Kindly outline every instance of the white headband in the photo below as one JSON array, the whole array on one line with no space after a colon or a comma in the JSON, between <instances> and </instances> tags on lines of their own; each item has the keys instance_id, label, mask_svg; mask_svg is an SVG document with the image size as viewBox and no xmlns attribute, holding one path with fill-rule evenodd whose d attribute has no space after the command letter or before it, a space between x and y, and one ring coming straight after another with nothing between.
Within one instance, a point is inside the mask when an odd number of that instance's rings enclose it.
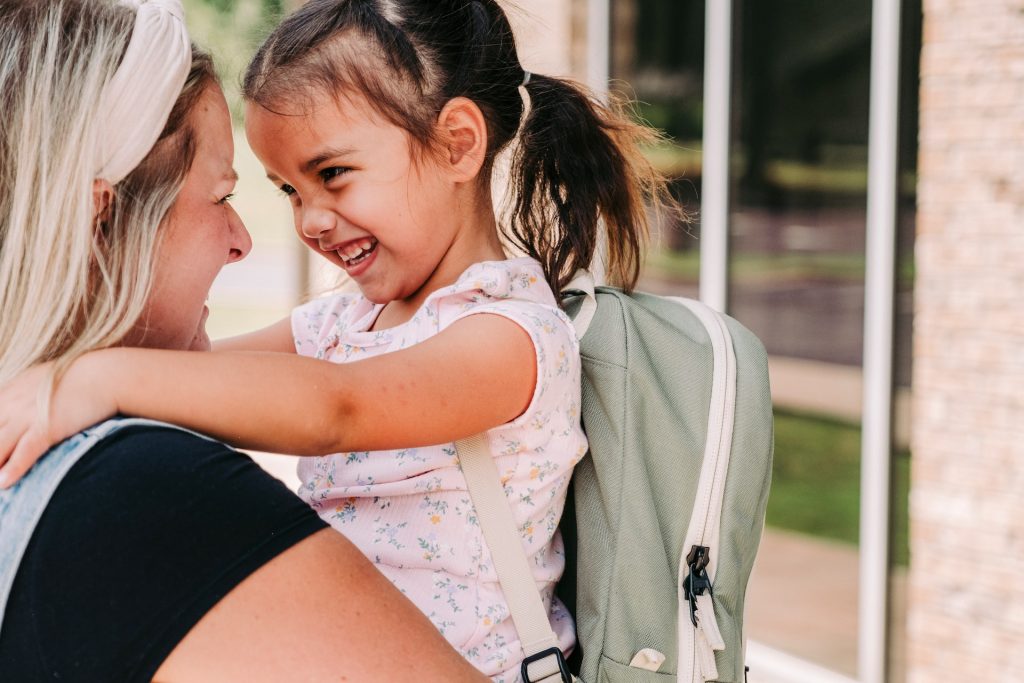
<instances>
[{"instance_id":1,"label":"white headband","mask_svg":"<svg viewBox=\"0 0 1024 683\"><path fill-rule=\"evenodd\" d=\"M191 67L191 45L184 21L184 11L179 0L123 0L124 4L138 8L132 35L121 64L103 91L100 116L102 123L96 150L96 177L116 184L125 178L145 157L156 143L181 92Z\"/></svg>"}]
</instances>

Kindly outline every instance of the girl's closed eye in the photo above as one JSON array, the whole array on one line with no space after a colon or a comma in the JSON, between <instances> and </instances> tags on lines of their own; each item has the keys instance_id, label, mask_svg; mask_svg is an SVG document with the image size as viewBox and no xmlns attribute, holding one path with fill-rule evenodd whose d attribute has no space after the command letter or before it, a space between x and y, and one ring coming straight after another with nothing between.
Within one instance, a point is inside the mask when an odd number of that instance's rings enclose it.
<instances>
[{"instance_id":1,"label":"girl's closed eye","mask_svg":"<svg viewBox=\"0 0 1024 683\"><path fill-rule=\"evenodd\" d=\"M229 193L219 200L218 200L217 204L224 205L228 203L235 197L235 193Z\"/></svg>"}]
</instances>

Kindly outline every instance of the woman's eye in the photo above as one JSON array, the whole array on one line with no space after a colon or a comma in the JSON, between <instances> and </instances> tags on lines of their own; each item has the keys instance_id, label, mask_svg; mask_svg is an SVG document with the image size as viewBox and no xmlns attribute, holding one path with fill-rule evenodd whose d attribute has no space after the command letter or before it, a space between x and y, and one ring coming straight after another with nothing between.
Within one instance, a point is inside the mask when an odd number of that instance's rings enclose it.
<instances>
[{"instance_id":1,"label":"woman's eye","mask_svg":"<svg viewBox=\"0 0 1024 683\"><path fill-rule=\"evenodd\" d=\"M229 193L229 194L225 196L216 203L223 205L226 204L235 197L235 193Z\"/></svg>"},{"instance_id":2,"label":"woman's eye","mask_svg":"<svg viewBox=\"0 0 1024 683\"><path fill-rule=\"evenodd\" d=\"M295 194L295 189L291 186L287 184L283 184L278 188L283 194L287 196L291 196Z\"/></svg>"},{"instance_id":3,"label":"woman's eye","mask_svg":"<svg viewBox=\"0 0 1024 683\"><path fill-rule=\"evenodd\" d=\"M329 167L320 171L319 174L324 182L326 182L334 178L342 175L348 172L350 169L346 167Z\"/></svg>"}]
</instances>

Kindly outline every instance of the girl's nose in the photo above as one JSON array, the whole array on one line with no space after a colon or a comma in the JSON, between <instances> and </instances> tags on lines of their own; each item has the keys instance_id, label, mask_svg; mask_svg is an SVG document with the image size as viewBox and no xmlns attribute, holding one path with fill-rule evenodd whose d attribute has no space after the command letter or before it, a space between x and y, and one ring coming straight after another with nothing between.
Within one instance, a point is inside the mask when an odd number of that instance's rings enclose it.
<instances>
[{"instance_id":1,"label":"girl's nose","mask_svg":"<svg viewBox=\"0 0 1024 683\"><path fill-rule=\"evenodd\" d=\"M229 216L229 228L230 232L229 251L228 257L226 262L231 263L239 261L246 257L250 253L252 246L252 241L251 236L241 219L235 211L229 204L230 211Z\"/></svg>"},{"instance_id":2,"label":"girl's nose","mask_svg":"<svg viewBox=\"0 0 1024 683\"><path fill-rule=\"evenodd\" d=\"M333 214L330 211L310 205L305 205L300 210L300 214L298 217L299 228L303 236L312 240L317 240L323 235L333 229L335 222Z\"/></svg>"}]
</instances>

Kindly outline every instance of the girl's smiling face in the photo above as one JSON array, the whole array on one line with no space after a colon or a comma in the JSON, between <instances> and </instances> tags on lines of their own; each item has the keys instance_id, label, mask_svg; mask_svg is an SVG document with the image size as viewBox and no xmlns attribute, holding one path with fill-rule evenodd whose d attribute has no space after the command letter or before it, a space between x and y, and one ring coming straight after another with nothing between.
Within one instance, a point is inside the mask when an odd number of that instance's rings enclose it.
<instances>
[{"instance_id":1,"label":"girl's smiling face","mask_svg":"<svg viewBox=\"0 0 1024 683\"><path fill-rule=\"evenodd\" d=\"M408 133L372 111L369 106L356 99L324 98L320 107L305 115L276 114L249 102L246 112L246 133L252 148L263 164L271 181L287 195L292 205L296 231L304 243L350 275L367 298L376 303L418 300L437 287L452 282L474 260L465 258L473 248L472 226L460 219L460 177L430 150L413 158L414 147Z\"/></svg>"}]
</instances>

